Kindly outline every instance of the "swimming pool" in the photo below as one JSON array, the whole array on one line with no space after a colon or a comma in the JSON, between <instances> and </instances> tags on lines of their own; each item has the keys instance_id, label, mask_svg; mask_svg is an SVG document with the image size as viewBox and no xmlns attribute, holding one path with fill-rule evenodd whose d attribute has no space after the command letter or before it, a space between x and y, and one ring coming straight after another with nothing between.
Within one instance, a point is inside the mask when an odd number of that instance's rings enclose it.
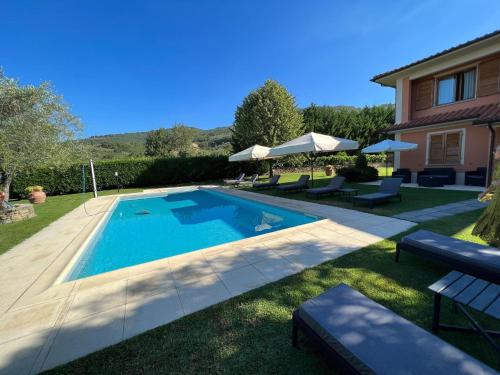
<instances>
[{"instance_id":1,"label":"swimming pool","mask_svg":"<svg viewBox=\"0 0 500 375\"><path fill-rule=\"evenodd\" d=\"M134 199L121 199L76 262L65 280L73 280L193 251L317 221L319 218L210 190L196 190L146 198Z\"/></svg>"}]
</instances>

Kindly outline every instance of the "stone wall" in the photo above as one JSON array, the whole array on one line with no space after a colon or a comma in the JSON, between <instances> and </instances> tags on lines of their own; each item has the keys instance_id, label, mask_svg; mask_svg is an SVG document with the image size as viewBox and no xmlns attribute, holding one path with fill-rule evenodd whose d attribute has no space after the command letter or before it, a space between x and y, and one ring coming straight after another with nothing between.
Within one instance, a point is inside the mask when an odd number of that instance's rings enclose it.
<instances>
[{"instance_id":1,"label":"stone wall","mask_svg":"<svg viewBox=\"0 0 500 375\"><path fill-rule=\"evenodd\" d=\"M31 218L36 216L33 205L29 204L20 204L18 205L14 205L12 209L0 209L0 224L5 224L19 221Z\"/></svg>"}]
</instances>

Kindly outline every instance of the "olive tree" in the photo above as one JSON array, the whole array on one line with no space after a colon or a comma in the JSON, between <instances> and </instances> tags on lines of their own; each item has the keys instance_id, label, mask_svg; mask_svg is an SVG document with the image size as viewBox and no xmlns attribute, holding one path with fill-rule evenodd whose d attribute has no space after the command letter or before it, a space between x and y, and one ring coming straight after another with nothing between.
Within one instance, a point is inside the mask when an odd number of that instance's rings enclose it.
<instances>
[{"instance_id":1,"label":"olive tree","mask_svg":"<svg viewBox=\"0 0 500 375\"><path fill-rule=\"evenodd\" d=\"M62 98L54 92L50 84L46 82L38 86L30 85L21 85L17 80L7 77L0 69L0 171L3 175L1 189L4 193L7 201L9 197L9 188L17 173L27 169L55 165L68 164L74 161L83 150L83 145L75 140L76 136L81 129L80 120L70 112L69 108Z\"/></svg>"},{"instance_id":2,"label":"olive tree","mask_svg":"<svg viewBox=\"0 0 500 375\"><path fill-rule=\"evenodd\" d=\"M169 155L174 156L187 156L193 152L193 141L198 132L196 129L180 124L175 124L172 128L168 129L162 128L149 132L146 139L146 144L145 155L154 157L167 156Z\"/></svg>"}]
</instances>

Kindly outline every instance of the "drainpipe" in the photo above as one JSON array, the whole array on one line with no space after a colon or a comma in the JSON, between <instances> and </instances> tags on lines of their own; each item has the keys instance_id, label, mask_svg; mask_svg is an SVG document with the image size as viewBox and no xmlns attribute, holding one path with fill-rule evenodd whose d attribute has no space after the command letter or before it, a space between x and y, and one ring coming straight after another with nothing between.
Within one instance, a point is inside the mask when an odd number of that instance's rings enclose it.
<instances>
[{"instance_id":1,"label":"drainpipe","mask_svg":"<svg viewBox=\"0 0 500 375\"><path fill-rule=\"evenodd\" d=\"M490 122L487 126L490 131L491 137L490 145L489 150L488 167L487 171L486 186L487 187L491 184L493 172L493 159L494 159L493 155L495 150L496 137L496 133L491 123Z\"/></svg>"}]
</instances>

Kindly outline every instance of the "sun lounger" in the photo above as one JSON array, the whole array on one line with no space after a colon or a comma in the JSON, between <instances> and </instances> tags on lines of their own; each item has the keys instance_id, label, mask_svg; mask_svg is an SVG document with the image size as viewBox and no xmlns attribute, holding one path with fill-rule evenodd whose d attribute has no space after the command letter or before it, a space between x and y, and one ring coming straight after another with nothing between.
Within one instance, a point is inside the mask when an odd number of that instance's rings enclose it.
<instances>
[{"instance_id":1,"label":"sun lounger","mask_svg":"<svg viewBox=\"0 0 500 375\"><path fill-rule=\"evenodd\" d=\"M224 183L229 185L233 185L237 186L238 184L244 180L245 174L246 173L242 173L235 179L228 179L224 180Z\"/></svg>"},{"instance_id":2,"label":"sun lounger","mask_svg":"<svg viewBox=\"0 0 500 375\"><path fill-rule=\"evenodd\" d=\"M296 191L300 191L306 189L308 189L308 183L310 176L308 175L301 175L299 179L299 180L294 183L287 184L278 186L277 189L283 193L287 192Z\"/></svg>"},{"instance_id":3,"label":"sun lounger","mask_svg":"<svg viewBox=\"0 0 500 375\"><path fill-rule=\"evenodd\" d=\"M341 373L362 374L375 374L440 375L444 374L465 375L490 375L498 373L486 365L423 329L344 284L341 284L304 303L293 313L293 325L292 344L297 347L297 334L299 329L315 344L331 363L339 369Z\"/></svg>"},{"instance_id":4,"label":"sun lounger","mask_svg":"<svg viewBox=\"0 0 500 375\"><path fill-rule=\"evenodd\" d=\"M238 187L241 185L251 186L252 185L256 182L258 178L258 174L253 174L249 180L243 180L236 183L235 184L236 187Z\"/></svg>"},{"instance_id":5,"label":"sun lounger","mask_svg":"<svg viewBox=\"0 0 500 375\"><path fill-rule=\"evenodd\" d=\"M406 251L424 258L445 264L454 270L500 285L500 251L495 248L482 245L449 237L425 230L419 230L404 237L397 243L395 261L399 261L401 251Z\"/></svg>"},{"instance_id":6,"label":"sun lounger","mask_svg":"<svg viewBox=\"0 0 500 375\"><path fill-rule=\"evenodd\" d=\"M402 178L386 178L382 180L382 181L378 192L374 193L360 195L353 197L353 205L355 205L357 201L360 201L369 203L370 208L373 208L374 204L380 202L389 200L395 198L399 198L400 202L402 200L400 192L400 187L403 180Z\"/></svg>"},{"instance_id":7,"label":"sun lounger","mask_svg":"<svg viewBox=\"0 0 500 375\"><path fill-rule=\"evenodd\" d=\"M342 177L339 176L332 178L327 186L316 188L308 189L306 193L306 194L311 195L318 197L322 195L328 195L339 191L342 187L345 181L345 177Z\"/></svg>"},{"instance_id":8,"label":"sun lounger","mask_svg":"<svg viewBox=\"0 0 500 375\"><path fill-rule=\"evenodd\" d=\"M280 179L280 175L274 175L269 182L265 183L253 183L253 188L259 189L263 189L272 188L278 186L278 180Z\"/></svg>"}]
</instances>

